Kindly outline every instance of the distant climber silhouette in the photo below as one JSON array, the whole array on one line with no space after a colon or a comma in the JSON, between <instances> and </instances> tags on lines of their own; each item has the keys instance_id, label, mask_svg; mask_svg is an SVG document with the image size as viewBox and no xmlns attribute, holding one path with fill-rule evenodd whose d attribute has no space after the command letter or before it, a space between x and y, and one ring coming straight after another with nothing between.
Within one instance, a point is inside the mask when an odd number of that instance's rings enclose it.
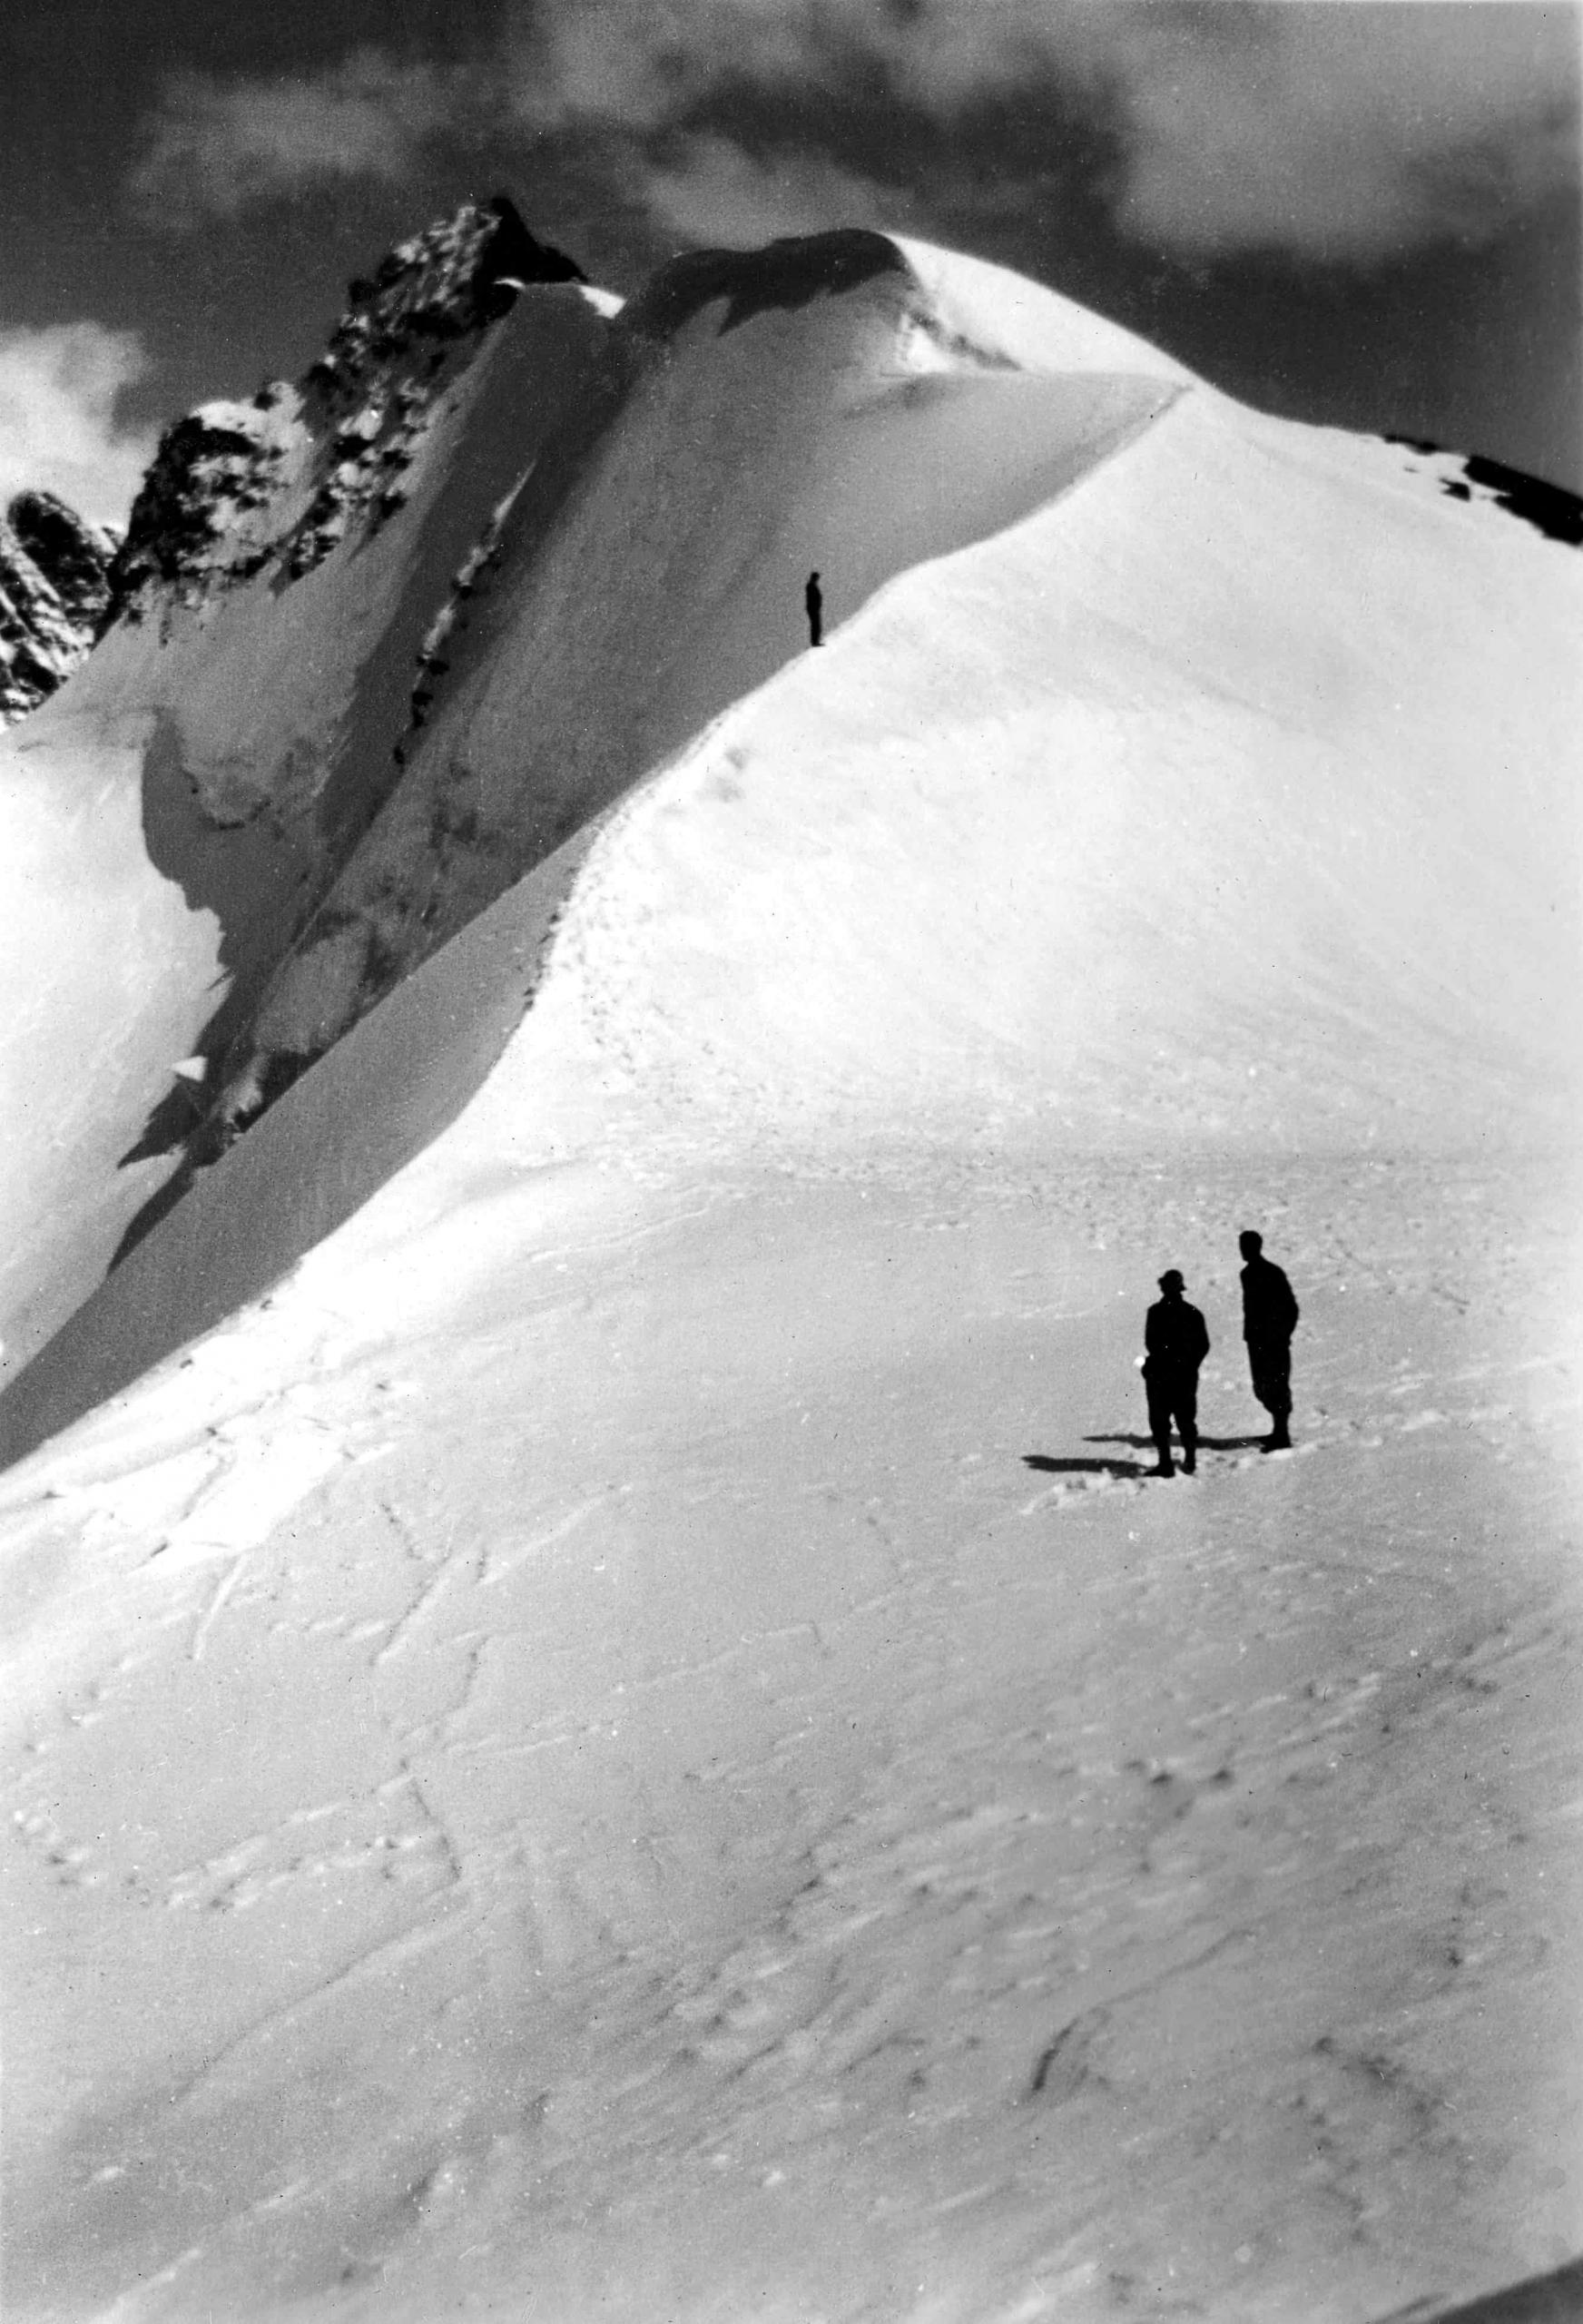
<instances>
[{"instance_id":1,"label":"distant climber silhouette","mask_svg":"<svg viewBox=\"0 0 1583 2324\"><path fill-rule=\"evenodd\" d=\"M1203 1313L1185 1300L1183 1275L1170 1268L1158 1280L1162 1298L1148 1308L1145 1320L1145 1357L1143 1368L1150 1429L1159 1461L1154 1474L1168 1477L1175 1473L1171 1452L1171 1428L1174 1421L1182 1439L1184 1473L1195 1473L1197 1441L1196 1407L1198 1372L1211 1347Z\"/></svg>"},{"instance_id":2,"label":"distant climber silhouette","mask_svg":"<svg viewBox=\"0 0 1583 2324\"><path fill-rule=\"evenodd\" d=\"M1289 1423L1292 1403L1290 1382L1291 1340L1301 1313L1285 1272L1263 1256L1263 1237L1257 1231L1246 1230L1239 1236L1239 1247L1245 1263L1241 1272L1244 1314L1244 1336L1247 1345L1253 1393L1271 1414L1273 1428L1263 1447L1267 1452L1290 1448Z\"/></svg>"},{"instance_id":3,"label":"distant climber silhouette","mask_svg":"<svg viewBox=\"0 0 1583 2324\"><path fill-rule=\"evenodd\" d=\"M809 576L804 591L805 604L811 635L811 644L817 647L822 644L822 593L821 589L819 570L815 569Z\"/></svg>"}]
</instances>

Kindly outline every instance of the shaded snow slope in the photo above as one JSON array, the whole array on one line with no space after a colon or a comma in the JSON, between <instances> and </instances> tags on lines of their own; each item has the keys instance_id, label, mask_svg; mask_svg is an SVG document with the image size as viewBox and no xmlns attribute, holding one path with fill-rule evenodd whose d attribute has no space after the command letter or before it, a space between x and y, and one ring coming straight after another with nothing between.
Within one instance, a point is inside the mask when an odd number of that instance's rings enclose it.
<instances>
[{"instance_id":1,"label":"shaded snow slope","mask_svg":"<svg viewBox=\"0 0 1583 2324\"><path fill-rule=\"evenodd\" d=\"M149 1366L268 1290L302 1254L343 1222L454 1120L498 1062L534 992L555 913L595 834L591 829L555 852L351 1031L329 1061L290 1087L249 1134L198 1177L179 1208L137 1244L0 1399L0 1466L128 1384Z\"/></svg>"},{"instance_id":2,"label":"shaded snow slope","mask_svg":"<svg viewBox=\"0 0 1583 2324\"><path fill-rule=\"evenodd\" d=\"M394 779L422 641L449 590L532 460L539 434L569 399L605 322L574 287L529 290L506 321L454 340L420 337L417 363L427 385L426 426L403 468L401 504L288 584L274 562L238 578L223 556L178 576L171 586L198 592L198 604L156 603L111 631L75 681L5 743L0 778L7 843L0 868L0 966L14 1002L0 1030L0 1074L25 1096L0 1159L6 1206L17 1227L5 1260L3 1330L10 1362L45 1334L101 1275L128 1221L171 1175L179 1141L208 1107L208 1087L175 1076L178 1061L212 1063ZM305 432L295 466L257 518L286 554L316 490L313 447Z\"/></svg>"}]
</instances>

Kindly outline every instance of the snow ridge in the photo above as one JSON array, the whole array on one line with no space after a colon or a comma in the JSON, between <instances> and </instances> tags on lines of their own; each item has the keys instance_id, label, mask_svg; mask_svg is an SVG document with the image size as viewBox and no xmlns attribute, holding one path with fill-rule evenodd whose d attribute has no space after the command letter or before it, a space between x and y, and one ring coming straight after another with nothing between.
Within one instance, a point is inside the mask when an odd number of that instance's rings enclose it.
<instances>
[{"instance_id":1,"label":"snow ridge","mask_svg":"<svg viewBox=\"0 0 1583 2324\"><path fill-rule=\"evenodd\" d=\"M114 749L116 811L147 847L115 895L92 1002L39 990L7 1047L33 1056L103 1022L104 1063L61 1119L21 1124L6 1169L30 1239L13 1257L0 1329L22 1362L149 1236L186 1247L181 1198L296 1082L328 1067L304 1172L367 1186L349 1147L396 1152L362 1104L342 1118L338 1045L539 868L566 884L535 905L568 932L546 974L537 943L512 1008L575 1020L664 1139L676 1122L772 1148L886 1137L1172 1136L1189 1118L1230 1139L1443 1137L1451 1086L1460 1127L1552 1084L1529 1063L1546 1041L1562 913L1511 912L1554 883L1490 782L1509 763L1540 799L1572 723L1551 684L1576 566L1499 510L1458 507L1388 446L1259 417L1101 318L993 267L856 231L674 261L618 313L497 205L468 210L390 254L301 386L197 413L165 448L172 525L157 524L153 478L121 566L159 619L119 621L31 748L18 797L51 847ZM305 1199L261 1235L251 1281L290 1262L319 1212ZM578 840L637 793L590 882ZM823 572L824 650L811 654L803 592Z\"/></svg>"},{"instance_id":2,"label":"snow ridge","mask_svg":"<svg viewBox=\"0 0 1583 2324\"><path fill-rule=\"evenodd\" d=\"M1182 389L1180 373L1102 369L1098 352L1129 359L1134 342L1085 333L1080 377L1059 378L1060 322L1028 349L993 347L944 321L907 255L884 235L845 230L743 251L690 252L666 265L617 318L508 507L477 545L420 644L409 726L396 748L405 772L222 1067L207 1148L226 1140L479 909L805 646L801 588L821 556L839 560L831 620L844 623L895 574L995 530L1073 483L1155 418ZM1008 430L998 458L987 463L971 419L988 395ZM489 606L466 605L485 579Z\"/></svg>"}]
</instances>

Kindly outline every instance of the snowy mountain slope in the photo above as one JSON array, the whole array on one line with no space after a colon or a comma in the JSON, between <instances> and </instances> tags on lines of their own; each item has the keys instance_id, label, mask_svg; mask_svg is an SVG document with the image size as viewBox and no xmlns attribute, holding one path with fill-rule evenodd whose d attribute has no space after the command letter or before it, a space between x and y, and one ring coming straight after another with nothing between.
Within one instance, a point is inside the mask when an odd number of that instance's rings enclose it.
<instances>
[{"instance_id":1,"label":"snowy mountain slope","mask_svg":"<svg viewBox=\"0 0 1583 2324\"><path fill-rule=\"evenodd\" d=\"M1578 960L1575 631L1580 579L1568 554L1509 531L1474 540L1453 516L1403 494L1380 448L1266 426L1209 398L1190 397L1078 491L997 540L902 579L823 655L742 704L689 762L646 790L601 844L569 909L558 955L610 1048L665 1114L825 1135L831 1125L1001 1140L1049 1132L1091 1144L1218 1137L1256 1144L1453 1143L1566 1124L1578 1063L1567 1006Z\"/></svg>"},{"instance_id":2,"label":"snowy mountain slope","mask_svg":"<svg viewBox=\"0 0 1583 2324\"><path fill-rule=\"evenodd\" d=\"M306 853L352 935L264 882L231 1063L325 1045L142 1238L1 1400L0 1660L6 2045L5 2309L32 2324L183 2324L191 2317L800 2324L1096 2324L1123 2314L1351 2324L1556 2268L1581 2246L1578 1252L1567 1016L1575 957L1576 560L1412 453L1261 419L993 270L846 238L674 269L622 320L551 285L482 330L412 463L408 507L283 587L212 559L120 630L10 746L2 812L17 838L15 1228L57 1314L89 1290L118 1221L117 1147L221 1004L246 865ZM1210 1316L1199 1478L1150 1483L1136 1358L1143 1308L1170 1263ZM1236 1231L1258 1223L1300 1290L1295 1453L1263 1460L1237 1334ZM359 750L374 728L344 821L316 820L311 749ZM276 829L232 737L251 735L294 810ZM836 628L803 651L801 580L818 564ZM497 523L509 482L525 399L540 463Z\"/></svg>"},{"instance_id":3,"label":"snowy mountain slope","mask_svg":"<svg viewBox=\"0 0 1583 2324\"><path fill-rule=\"evenodd\" d=\"M880 236L831 235L751 259L706 253L667 267L612 330L630 369L622 401L591 449L579 430L550 451L505 522L494 571L445 636L409 769L261 1010L241 1078L248 1093L269 1087L275 1067L320 1053L354 1015L542 855L803 646L802 581L822 568L828 620L839 625L897 572L987 536L1064 491L1152 420L1174 391L1142 372L1021 375L949 332L930 337L918 281Z\"/></svg>"},{"instance_id":4,"label":"snowy mountain slope","mask_svg":"<svg viewBox=\"0 0 1583 2324\"><path fill-rule=\"evenodd\" d=\"M687 318L608 425L547 541L526 494L501 526L493 575L452 627L433 705L386 804L245 1029L256 1103L276 1051L296 1068L523 869L702 724L717 696L792 646L807 561L824 555L840 633L732 708L615 822L568 901L542 1014L576 1010L599 1061L634 1080L646 1137L705 1117L716 1139L802 1146L836 1135L961 1144L1220 1138L1299 1147L1384 1142L1462 1147L1490 1131L1555 1135L1576 1089L1564 1002L1576 963L1575 560L1503 516L1431 500L1394 450L1261 419L1202 389L1159 407L1135 375L918 371L895 356L915 293L893 267L821 303L823 340L784 293L722 335L713 280L674 269L632 326L646 335L667 297ZM249 1220L286 1211L278 1230L225 1234L177 1219L143 1268L116 1279L12 1411L13 1441L216 1318L213 1289L298 1256L324 1218L296 1167L252 1160ZM315 1093L323 1182L371 1187L363 1164L385 1147L362 1083L355 1104ZM513 375L481 411L501 428L522 391ZM929 543L978 530L988 538L930 558ZM205 1190L202 1218L223 1216L226 1177ZM799 390L786 342L813 337ZM693 438L721 462L718 489L700 470ZM515 359L543 365L543 326Z\"/></svg>"},{"instance_id":5,"label":"snowy mountain slope","mask_svg":"<svg viewBox=\"0 0 1583 2324\"><path fill-rule=\"evenodd\" d=\"M1142 426L1163 390L1124 376L1032 383L998 375L1006 359L925 342L916 327L917 284L879 237L834 237L811 244L741 330L720 332L718 298L754 277L745 261L678 262L621 330L575 287L532 288L479 344L470 309L435 348L408 313L373 341L384 367L370 379L366 334L344 326L336 403L315 382L196 418L171 438L134 517L117 579L127 613L54 724L29 729L25 815L72 814L89 761L140 782L149 872L133 885L138 920L111 936L115 978L147 991L95 1011L113 1052L93 1088L94 1131L77 1147L60 1120L12 1156L64 1182L51 1232L16 1253L6 1343L25 1354L80 1296L211 1099L172 1068L195 1053L216 1076L232 1051L219 1126L249 1114L434 945L799 644L801 575L837 540L832 619L903 564L999 526ZM80 1003L55 1013L44 990L12 1039L18 1064L64 1041ZM399 449L403 504L369 537L368 458ZM410 247L386 293L412 304L434 269L426 240ZM323 500L339 490L354 529L325 555ZM62 939L19 910L13 945L54 950ZM482 261L451 251L450 305ZM969 389L989 368L993 428ZM35 1221L45 1208L21 1177L18 1206Z\"/></svg>"},{"instance_id":6,"label":"snowy mountain slope","mask_svg":"<svg viewBox=\"0 0 1583 2324\"><path fill-rule=\"evenodd\" d=\"M1278 1093L1305 1091L1342 1138L1423 1110L1391 1062L1424 1026L1444 1077L1461 1077L1463 1128L1546 1084L1570 914L1515 909L1568 863L1573 815L1563 775L1575 563L1498 510L1447 503L1416 456L1258 420L1095 317L998 271L856 234L679 261L614 322L575 286L532 289L506 321L452 333L414 453L397 376L416 359L400 331L372 401L345 382L320 454L300 403L272 402L260 423L280 453L273 496L226 469L225 505L262 493L252 532L214 534L162 577L179 601L113 631L63 704L29 728L15 812L39 832L78 810L87 770L140 788L148 864L122 869L93 1018L98 1054L58 1112L13 1140L8 1168L25 1232L11 1260L5 1328L13 1365L84 1295L141 1205L154 1216L184 1137L202 1159L475 911L801 650L801 578L818 565L837 639L762 715L801 721L831 694L840 759L853 731L881 753L835 780L850 823L889 749L913 759L923 704L947 795L926 820L887 818L919 913L952 915L961 849L1008 899L981 920L987 1011L949 1036L959 1069L932 1098L954 1118L993 1106L1057 1106L1068 1130L1146 1059L1151 1125L1179 1111L1179 1051L1221 1117L1254 1137L1307 1131ZM963 1001L915 983L905 935L868 945L855 975L895 986L859 1019L840 1003L852 932L887 924L895 864L874 862L880 886L838 931L797 920L807 869L754 931L782 945L752 976L824 979L811 1024L841 1023L773 1105L812 1108L860 1022L884 1035L841 1070L874 1092L939 1083L940 1038ZM369 469L345 438L377 405L407 470L404 507L290 579L331 485L367 517ZM43 986L8 1037L13 1065L71 1051L84 1003L76 980L57 1004ZM1244 1018L1277 1090L1240 1088L1214 1063L1214 1027ZM1288 1033L1284 1011L1308 996L1365 1034L1356 1052ZM796 793L809 763L799 740L797 770L774 776L783 838L831 803ZM55 958L70 940L30 902L11 918L16 951ZM1407 984L1374 1029L1374 978L1401 950L1404 900L1413 927ZM159 577L136 525L123 573L138 606ZM1480 860L1459 839L1464 792L1498 831ZM759 1039L752 1008L726 1046L749 1081ZM1018 1019L1013 1049L992 1032L997 978ZM851 625L875 591L890 590L879 629ZM705 877L736 889L730 842ZM1197 963L1181 975L1174 925Z\"/></svg>"},{"instance_id":7,"label":"snowy mountain slope","mask_svg":"<svg viewBox=\"0 0 1583 2324\"><path fill-rule=\"evenodd\" d=\"M1061 374L1089 371L1147 376L1180 385L1195 383L1195 375L1149 341L1005 268L970 255L899 236L894 241L925 294L918 329L934 346L963 355L975 363Z\"/></svg>"},{"instance_id":8,"label":"snowy mountain slope","mask_svg":"<svg viewBox=\"0 0 1583 2324\"><path fill-rule=\"evenodd\" d=\"M1577 1658L1575 1314L1567 1326L1557 1226L1508 1167L1404 1163L1049 1162L1033 1175L918 1155L886 1170L753 1174L706 1152L646 1187L613 1168L533 1169L519 1140L531 1078L515 1049L470 1109L278 1291L7 1480L5 1790L11 1814L8 2313L36 2319L344 2315L422 2323L463 2303L504 2318L1060 2319L1197 2311L1251 2324L1346 2324L1553 2265L1578 2241ZM1204 1420L1220 1443L1196 1486L1146 1488L1132 1350L1164 1255L1180 1260L1215 1330ZM1303 1289L1297 1455L1261 1463L1234 1329L1235 1226L1261 1216Z\"/></svg>"},{"instance_id":9,"label":"snowy mountain slope","mask_svg":"<svg viewBox=\"0 0 1583 2324\"><path fill-rule=\"evenodd\" d=\"M498 1062L526 1010L565 888L595 834L591 829L558 850L354 1029L322 1068L295 1083L219 1164L201 1171L178 1209L133 1248L0 1400L0 1466L127 1385L152 1364L269 1290L312 1246L339 1226L454 1120Z\"/></svg>"},{"instance_id":10,"label":"snowy mountain slope","mask_svg":"<svg viewBox=\"0 0 1583 2324\"><path fill-rule=\"evenodd\" d=\"M556 411L575 397L605 319L572 283L529 288L503 322L477 311L491 288L489 218L477 212L445 281L447 329L435 326L435 235L408 245L396 280L369 287L363 304L382 320L353 419L379 405L397 439L397 456L379 470L400 503L379 517L341 439L354 381L343 349L338 399L320 387L270 391L253 467L188 439L150 495L153 507L184 511L166 537L139 504L116 582L128 607L71 687L6 743L0 766L8 844L0 869L0 963L15 1002L0 1030L0 1067L14 1088L54 1082L54 1098L15 1118L0 1168L16 1234L5 1258L3 1333L10 1362L39 1342L101 1276L129 1220L168 1178L209 1093L172 1070L221 1047L399 771L392 753L408 720L420 645L459 567L478 548ZM301 545L329 525L322 503L340 492L366 523L308 565ZM362 347L366 319L355 309L336 343ZM242 533L215 518L250 502ZM93 914L94 945L80 943L84 911ZM521 244L507 235L503 255L522 265Z\"/></svg>"}]
</instances>

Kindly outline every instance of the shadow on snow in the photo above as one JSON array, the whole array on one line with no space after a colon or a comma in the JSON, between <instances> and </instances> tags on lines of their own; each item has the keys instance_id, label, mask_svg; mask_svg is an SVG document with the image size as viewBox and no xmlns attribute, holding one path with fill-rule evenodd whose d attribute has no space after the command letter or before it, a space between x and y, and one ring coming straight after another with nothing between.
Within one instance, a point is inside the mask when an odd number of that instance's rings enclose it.
<instances>
[{"instance_id":1,"label":"shadow on snow","mask_svg":"<svg viewBox=\"0 0 1583 2324\"><path fill-rule=\"evenodd\" d=\"M1229 1452L1259 1449L1266 1441L1267 1430L1264 1434L1242 1435L1229 1438L1218 1438L1203 1433L1197 1436L1197 1444L1201 1450ZM1153 1449L1154 1439L1146 1434L1120 1433L1088 1436L1082 1441L1096 1444L1121 1444L1142 1450Z\"/></svg>"}]
</instances>

